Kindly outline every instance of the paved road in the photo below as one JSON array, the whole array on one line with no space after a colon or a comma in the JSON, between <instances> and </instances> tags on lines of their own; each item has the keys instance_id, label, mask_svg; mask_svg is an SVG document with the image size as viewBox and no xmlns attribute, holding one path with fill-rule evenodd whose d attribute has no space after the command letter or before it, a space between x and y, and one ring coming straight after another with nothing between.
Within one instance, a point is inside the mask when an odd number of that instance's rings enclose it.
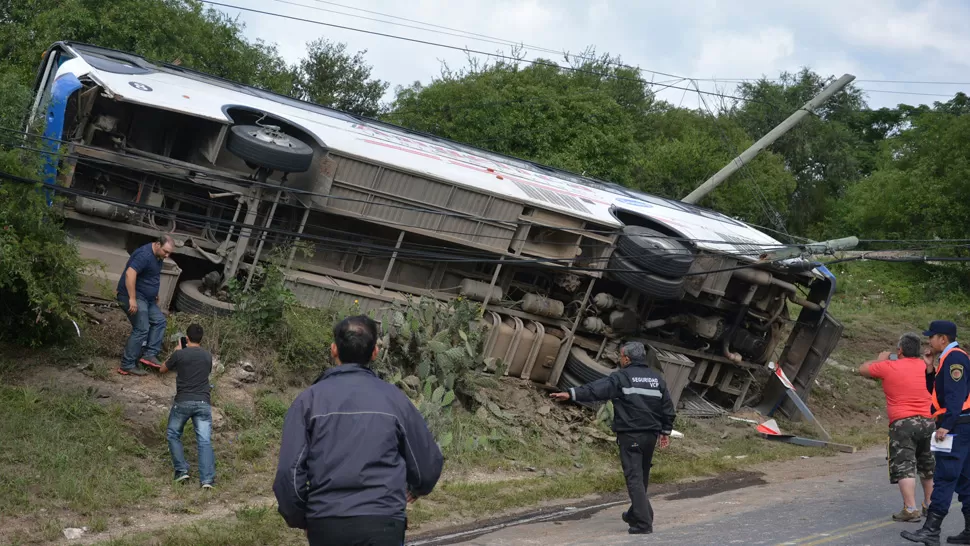
<instances>
[{"instance_id":1,"label":"paved road","mask_svg":"<svg viewBox=\"0 0 970 546\"><path fill-rule=\"evenodd\" d=\"M884 448L829 458L804 459L762 467L764 484L693 498L679 498L675 492L653 500L657 518L654 535L629 536L619 516L625 508L619 506L584 514L585 519L561 520L512 527L460 543L477 546L496 546L542 544L594 546L648 544L683 545L792 545L805 546L828 545L879 546L912 544L898 537L901 530L918 528L919 524L892 523L890 515L902 506L898 491L888 483ZM958 534L963 524L958 502L954 500L953 510L943 525L944 536Z\"/></svg>"}]
</instances>

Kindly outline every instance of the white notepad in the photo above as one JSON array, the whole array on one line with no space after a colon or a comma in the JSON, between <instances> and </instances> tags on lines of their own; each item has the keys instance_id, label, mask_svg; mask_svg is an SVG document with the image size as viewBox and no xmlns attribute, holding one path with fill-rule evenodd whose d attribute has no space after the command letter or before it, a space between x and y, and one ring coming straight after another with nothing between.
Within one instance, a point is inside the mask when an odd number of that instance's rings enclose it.
<instances>
[{"instance_id":1,"label":"white notepad","mask_svg":"<svg viewBox=\"0 0 970 546\"><path fill-rule=\"evenodd\" d=\"M931 438L931 451L948 452L952 450L953 439L954 435L952 434L947 434L942 442L938 442L935 433Z\"/></svg>"}]
</instances>

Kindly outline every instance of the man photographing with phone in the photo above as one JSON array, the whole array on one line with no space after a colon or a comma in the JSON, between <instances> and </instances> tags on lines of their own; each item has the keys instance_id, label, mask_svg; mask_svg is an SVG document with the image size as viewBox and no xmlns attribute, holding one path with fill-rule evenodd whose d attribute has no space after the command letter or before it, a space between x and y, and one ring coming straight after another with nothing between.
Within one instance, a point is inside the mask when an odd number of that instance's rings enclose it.
<instances>
[{"instance_id":1,"label":"man photographing with phone","mask_svg":"<svg viewBox=\"0 0 970 546\"><path fill-rule=\"evenodd\" d=\"M187 329L185 337L181 338L179 346L166 363L161 366L159 373L166 373L172 369L177 372L176 383L176 393L170 412L167 430L167 436L174 469L174 479L177 484L189 480L189 467L185 458L181 437L186 423L191 419L196 436L200 484L203 489L212 489L215 478L215 459L211 442L212 426L209 379L212 368L212 355L200 346L203 335L203 328L197 324L191 324Z\"/></svg>"}]
</instances>

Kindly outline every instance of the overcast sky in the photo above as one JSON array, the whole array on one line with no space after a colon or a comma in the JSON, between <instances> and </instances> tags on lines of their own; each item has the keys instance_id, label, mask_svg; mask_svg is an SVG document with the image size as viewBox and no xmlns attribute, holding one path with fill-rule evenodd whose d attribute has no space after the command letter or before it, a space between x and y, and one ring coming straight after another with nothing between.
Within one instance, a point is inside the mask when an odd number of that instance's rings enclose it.
<instances>
[{"instance_id":1,"label":"overcast sky","mask_svg":"<svg viewBox=\"0 0 970 546\"><path fill-rule=\"evenodd\" d=\"M783 70L794 71L806 66L824 75L855 74L872 107L944 101L958 91L970 92L970 1L774 0L678 0L662 2L606 0L335 0L218 0L222 3L489 52L509 51L508 45L448 34L474 33L502 41L524 42L528 58L555 56L536 47L576 53L593 44L600 51L622 56L624 62L643 69L700 79L776 77ZM217 7L246 24L246 36L276 44L287 61L296 62L304 52L306 43L321 37L347 43L349 51L367 50L366 59L374 68L373 75L393 84L386 98L393 98L393 86L429 81L439 73L442 60L457 68L466 64L464 52L226 8ZM697 107L697 95L676 89L659 92L660 97L675 104ZM697 81L702 90L733 92L733 83ZM423 26L393 16L458 30L435 28L430 32L398 25ZM894 80L956 83L903 84L865 80ZM670 77L644 73L644 77L673 83Z\"/></svg>"}]
</instances>

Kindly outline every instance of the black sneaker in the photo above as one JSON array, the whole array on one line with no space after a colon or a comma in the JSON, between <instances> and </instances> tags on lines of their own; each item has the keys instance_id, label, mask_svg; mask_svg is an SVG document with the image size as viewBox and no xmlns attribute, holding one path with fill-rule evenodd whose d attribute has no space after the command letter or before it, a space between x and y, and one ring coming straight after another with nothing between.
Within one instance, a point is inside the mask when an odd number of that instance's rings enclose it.
<instances>
[{"instance_id":1,"label":"black sneaker","mask_svg":"<svg viewBox=\"0 0 970 546\"><path fill-rule=\"evenodd\" d=\"M145 365L156 369L160 369L162 364L157 358L154 354L153 356L142 357L139 361Z\"/></svg>"},{"instance_id":2,"label":"black sneaker","mask_svg":"<svg viewBox=\"0 0 970 546\"><path fill-rule=\"evenodd\" d=\"M117 370L119 374L124 375L144 376L148 374L148 372L136 366L130 369L120 368Z\"/></svg>"},{"instance_id":3,"label":"black sneaker","mask_svg":"<svg viewBox=\"0 0 970 546\"><path fill-rule=\"evenodd\" d=\"M653 529L646 528L630 527L628 530L628 534L634 535L641 534L651 534Z\"/></svg>"},{"instance_id":4,"label":"black sneaker","mask_svg":"<svg viewBox=\"0 0 970 546\"><path fill-rule=\"evenodd\" d=\"M627 511L625 511L621 514L621 518L624 523L630 524L629 516Z\"/></svg>"},{"instance_id":5,"label":"black sneaker","mask_svg":"<svg viewBox=\"0 0 970 546\"><path fill-rule=\"evenodd\" d=\"M214 485L211 483L205 483L201 485L202 490L210 491L214 489Z\"/></svg>"},{"instance_id":6,"label":"black sneaker","mask_svg":"<svg viewBox=\"0 0 970 546\"><path fill-rule=\"evenodd\" d=\"M189 475L188 473L182 473L175 477L174 480L175 483L178 484L182 483L188 480L190 476Z\"/></svg>"}]
</instances>

